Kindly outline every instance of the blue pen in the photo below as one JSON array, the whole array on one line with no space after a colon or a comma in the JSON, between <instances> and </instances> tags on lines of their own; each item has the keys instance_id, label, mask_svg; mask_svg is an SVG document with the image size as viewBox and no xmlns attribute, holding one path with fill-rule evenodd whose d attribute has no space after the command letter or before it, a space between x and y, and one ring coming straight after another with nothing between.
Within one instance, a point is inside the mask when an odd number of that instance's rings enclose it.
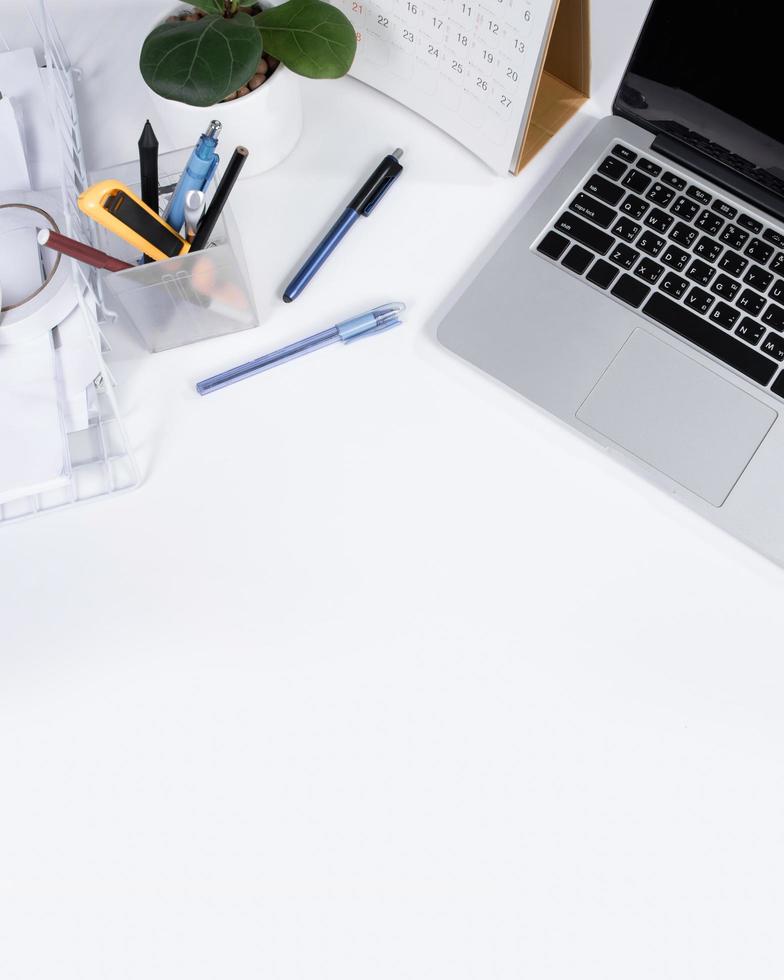
<instances>
[{"instance_id":1,"label":"blue pen","mask_svg":"<svg viewBox=\"0 0 784 980\"><path fill-rule=\"evenodd\" d=\"M200 395L205 395L241 380L339 341L348 344L367 336L375 335L399 325L401 321L399 315L405 308L404 303L390 303L344 321L325 330L268 354L197 383L196 389Z\"/></svg>"},{"instance_id":2,"label":"blue pen","mask_svg":"<svg viewBox=\"0 0 784 980\"><path fill-rule=\"evenodd\" d=\"M359 217L369 215L403 170L399 160L404 151L398 147L392 154L387 155L351 201L348 206L285 289L282 300L288 303L295 299L303 290Z\"/></svg>"},{"instance_id":3,"label":"blue pen","mask_svg":"<svg viewBox=\"0 0 784 980\"><path fill-rule=\"evenodd\" d=\"M164 220L179 233L185 221L185 209L187 193L192 190L205 191L220 161L216 149L222 125L219 121L213 120L206 131L199 139L189 159L166 209Z\"/></svg>"}]
</instances>

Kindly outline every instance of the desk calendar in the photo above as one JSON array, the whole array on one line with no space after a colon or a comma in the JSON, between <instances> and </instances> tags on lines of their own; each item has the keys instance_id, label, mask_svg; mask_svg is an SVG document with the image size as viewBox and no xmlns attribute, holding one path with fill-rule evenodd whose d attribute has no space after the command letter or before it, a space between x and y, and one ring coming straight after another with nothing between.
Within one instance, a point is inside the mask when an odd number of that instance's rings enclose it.
<instances>
[{"instance_id":1,"label":"desk calendar","mask_svg":"<svg viewBox=\"0 0 784 980\"><path fill-rule=\"evenodd\" d=\"M411 108L453 136L498 172L517 172L550 135L584 102L588 95L587 30L587 0L530 0L331 0L348 15L357 32L357 54L351 74Z\"/></svg>"}]
</instances>

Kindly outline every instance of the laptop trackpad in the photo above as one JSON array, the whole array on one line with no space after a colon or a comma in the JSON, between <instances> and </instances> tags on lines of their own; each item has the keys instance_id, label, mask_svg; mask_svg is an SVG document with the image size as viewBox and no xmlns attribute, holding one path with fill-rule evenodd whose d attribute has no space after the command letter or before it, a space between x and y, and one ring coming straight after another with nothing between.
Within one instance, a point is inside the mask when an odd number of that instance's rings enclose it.
<instances>
[{"instance_id":1,"label":"laptop trackpad","mask_svg":"<svg viewBox=\"0 0 784 980\"><path fill-rule=\"evenodd\" d=\"M722 504L778 415L777 413L750 395L643 330L635 331L578 410L577 418L651 466L715 506Z\"/></svg>"}]
</instances>

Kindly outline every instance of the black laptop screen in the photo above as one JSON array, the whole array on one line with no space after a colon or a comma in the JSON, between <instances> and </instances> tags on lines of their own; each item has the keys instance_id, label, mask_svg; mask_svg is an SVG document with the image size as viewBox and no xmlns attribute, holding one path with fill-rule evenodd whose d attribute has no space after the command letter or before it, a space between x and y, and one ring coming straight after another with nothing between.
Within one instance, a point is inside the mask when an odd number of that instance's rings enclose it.
<instances>
[{"instance_id":1,"label":"black laptop screen","mask_svg":"<svg viewBox=\"0 0 784 980\"><path fill-rule=\"evenodd\" d=\"M772 171L777 178L784 178L784 110L780 98L782 65L784 61L784 4L779 0L747 0L743 2L723 2L719 0L654 0L616 99L615 111L651 130L667 132L697 146L712 143L711 155L716 156L718 147L740 157L757 168Z\"/></svg>"}]
</instances>

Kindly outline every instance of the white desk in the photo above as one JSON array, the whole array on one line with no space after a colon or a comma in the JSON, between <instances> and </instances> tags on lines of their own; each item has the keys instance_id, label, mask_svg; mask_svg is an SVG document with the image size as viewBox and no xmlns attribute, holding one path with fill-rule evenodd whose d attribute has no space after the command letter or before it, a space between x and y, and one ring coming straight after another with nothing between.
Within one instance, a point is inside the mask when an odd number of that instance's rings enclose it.
<instances>
[{"instance_id":1,"label":"white desk","mask_svg":"<svg viewBox=\"0 0 784 980\"><path fill-rule=\"evenodd\" d=\"M361 222L299 302L274 305L260 330L119 365L127 423L148 478L141 489L118 499L6 528L0 542L0 975L5 980L556 980L773 980L783 973L782 573L436 346L433 322L444 298L581 135L579 122L553 142L519 179L499 179L420 118L351 81L306 84L306 133L289 161L234 194L261 305L378 156L397 144L406 148L406 174L370 221ZM85 136L96 164L130 158L148 108L141 81L119 100L106 82L131 69L146 24L161 7L158 0L50 0L74 59L85 67ZM346 350L335 348L203 400L192 389L198 378L387 298L411 304L405 328ZM594 113L605 112L643 14L644 2L594 3ZM16 16L3 6L0 29L9 33Z\"/></svg>"}]
</instances>

